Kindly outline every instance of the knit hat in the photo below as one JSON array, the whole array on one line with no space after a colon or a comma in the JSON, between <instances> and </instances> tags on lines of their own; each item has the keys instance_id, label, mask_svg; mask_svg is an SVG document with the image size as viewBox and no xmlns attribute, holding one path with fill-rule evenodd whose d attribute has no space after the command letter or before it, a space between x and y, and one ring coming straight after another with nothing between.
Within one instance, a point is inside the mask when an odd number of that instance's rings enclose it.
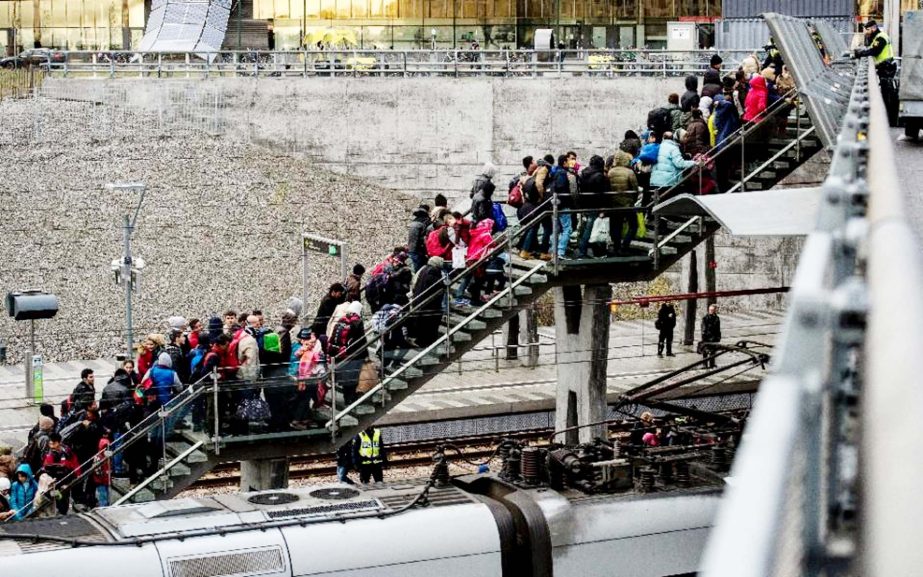
<instances>
[{"instance_id":1,"label":"knit hat","mask_svg":"<svg viewBox=\"0 0 923 577\"><path fill-rule=\"evenodd\" d=\"M11 484L10 480L6 477L0 477L0 493L5 493L9 492L11 488Z\"/></svg>"},{"instance_id":2,"label":"knit hat","mask_svg":"<svg viewBox=\"0 0 923 577\"><path fill-rule=\"evenodd\" d=\"M352 301L349 305L347 311L349 313L361 315L362 309L362 303L359 301Z\"/></svg>"},{"instance_id":3,"label":"knit hat","mask_svg":"<svg viewBox=\"0 0 923 577\"><path fill-rule=\"evenodd\" d=\"M45 431L51 431L54 426L54 421L51 417L45 416L40 417L38 422L40 430Z\"/></svg>"},{"instance_id":4,"label":"knit hat","mask_svg":"<svg viewBox=\"0 0 923 577\"><path fill-rule=\"evenodd\" d=\"M168 326L174 329L181 330L186 326L187 322L185 318L181 316L172 316L167 319Z\"/></svg>"},{"instance_id":5,"label":"knit hat","mask_svg":"<svg viewBox=\"0 0 923 577\"><path fill-rule=\"evenodd\" d=\"M300 340L306 340L310 338L312 334L311 328L305 327L298 332L297 338Z\"/></svg>"},{"instance_id":6,"label":"knit hat","mask_svg":"<svg viewBox=\"0 0 923 577\"><path fill-rule=\"evenodd\" d=\"M165 352L161 352L158 358L156 363L164 367L172 368L172 360L169 354Z\"/></svg>"},{"instance_id":7,"label":"knit hat","mask_svg":"<svg viewBox=\"0 0 923 577\"><path fill-rule=\"evenodd\" d=\"M444 266L445 262L444 258L439 256L432 256L428 259L427 264L435 268L441 268Z\"/></svg>"},{"instance_id":8,"label":"knit hat","mask_svg":"<svg viewBox=\"0 0 923 577\"><path fill-rule=\"evenodd\" d=\"M722 64L723 60L718 54L713 54L710 60L710 66L714 67L714 66Z\"/></svg>"}]
</instances>

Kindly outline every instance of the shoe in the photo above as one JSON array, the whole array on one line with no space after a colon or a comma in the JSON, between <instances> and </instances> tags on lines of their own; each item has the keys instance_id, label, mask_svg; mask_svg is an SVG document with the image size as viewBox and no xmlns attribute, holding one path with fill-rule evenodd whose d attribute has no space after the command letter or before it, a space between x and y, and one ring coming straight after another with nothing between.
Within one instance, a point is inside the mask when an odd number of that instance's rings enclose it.
<instances>
[{"instance_id":1,"label":"shoe","mask_svg":"<svg viewBox=\"0 0 923 577\"><path fill-rule=\"evenodd\" d=\"M669 357L675 357L676 355L672 353L667 353L666 356Z\"/></svg>"},{"instance_id":2,"label":"shoe","mask_svg":"<svg viewBox=\"0 0 923 577\"><path fill-rule=\"evenodd\" d=\"M663 354L661 353L657 353L657 355L659 358L663 358Z\"/></svg>"},{"instance_id":3,"label":"shoe","mask_svg":"<svg viewBox=\"0 0 923 577\"><path fill-rule=\"evenodd\" d=\"M542 253L537 257L541 260L546 261L550 261L554 258L551 254L547 253Z\"/></svg>"},{"instance_id":4,"label":"shoe","mask_svg":"<svg viewBox=\"0 0 923 577\"><path fill-rule=\"evenodd\" d=\"M469 308L472 306L470 301L468 299L460 298L453 301L453 306L460 308Z\"/></svg>"},{"instance_id":5,"label":"shoe","mask_svg":"<svg viewBox=\"0 0 923 577\"><path fill-rule=\"evenodd\" d=\"M528 251L523 250L519 252L519 257L525 260L530 260L534 258L532 253Z\"/></svg>"},{"instance_id":6,"label":"shoe","mask_svg":"<svg viewBox=\"0 0 923 577\"><path fill-rule=\"evenodd\" d=\"M292 421L289 425L291 428L297 430L302 431L307 430L307 426L305 422L299 421Z\"/></svg>"},{"instance_id":7,"label":"shoe","mask_svg":"<svg viewBox=\"0 0 923 577\"><path fill-rule=\"evenodd\" d=\"M558 257L559 260L571 260L571 256L570 258L566 253L564 254L559 254Z\"/></svg>"},{"instance_id":8,"label":"shoe","mask_svg":"<svg viewBox=\"0 0 923 577\"><path fill-rule=\"evenodd\" d=\"M576 259L580 260L588 258L586 253L577 253L575 257Z\"/></svg>"}]
</instances>

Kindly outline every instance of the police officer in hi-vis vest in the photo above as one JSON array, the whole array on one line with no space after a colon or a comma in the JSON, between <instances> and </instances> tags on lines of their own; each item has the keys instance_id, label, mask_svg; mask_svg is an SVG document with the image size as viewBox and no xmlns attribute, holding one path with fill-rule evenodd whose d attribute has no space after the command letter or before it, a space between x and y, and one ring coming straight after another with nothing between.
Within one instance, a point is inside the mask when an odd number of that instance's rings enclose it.
<instances>
[{"instance_id":1,"label":"police officer in hi-vis vest","mask_svg":"<svg viewBox=\"0 0 923 577\"><path fill-rule=\"evenodd\" d=\"M354 455L353 459L360 476L360 481L364 484L368 483L373 477L375 482L381 482L383 478L383 468L386 462L385 448L380 429L369 427L357 435L353 442Z\"/></svg>"},{"instance_id":2,"label":"police officer in hi-vis vest","mask_svg":"<svg viewBox=\"0 0 923 577\"><path fill-rule=\"evenodd\" d=\"M876 21L870 20L865 26L865 49L855 49L854 56L859 57L872 56L874 60L884 103L888 113L889 123L892 127L897 125L898 105L898 93L896 80L897 66L894 57L894 52L892 44L887 34L879 28Z\"/></svg>"}]
</instances>

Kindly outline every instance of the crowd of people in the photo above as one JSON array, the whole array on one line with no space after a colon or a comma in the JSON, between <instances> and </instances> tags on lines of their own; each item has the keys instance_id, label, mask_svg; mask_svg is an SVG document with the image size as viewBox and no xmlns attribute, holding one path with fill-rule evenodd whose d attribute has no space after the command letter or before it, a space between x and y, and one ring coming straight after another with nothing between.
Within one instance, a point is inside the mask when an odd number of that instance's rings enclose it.
<instances>
[{"instance_id":1,"label":"crowd of people","mask_svg":"<svg viewBox=\"0 0 923 577\"><path fill-rule=\"evenodd\" d=\"M395 367L412 352L435 343L448 304L443 295L451 289L453 306L464 308L484 303L506 287L509 252L495 249L495 237L509 226L502 204L495 197L497 168L488 162L472 182L470 212L452 211L444 194L412 211L406 245L397 246L369 272L358 263L346 278L330 285L311 323L301 323L302 301L293 298L272 328L261 310L229 311L204 319L170 316L165 332L149 334L141 341L136 358L124 360L98 394L94 371L86 369L56 416L53 406L45 404L20 458L0 455L0 519L22 519L36 509L40 514L67 513L72 502L79 508L107 505L112 475L126 476L134 483L153 474L163 463L165 442L177 429L211 430L216 420L223 434L252 434L322 427L327 418L321 411L332 403L333 385L349 404L373 387L382 371ZM679 183L687 169L701 170L694 193L714 192L729 179L737 155L730 154L724 168L712 166L708 156L744 123L753 121L794 86L777 50L770 50L760 69L754 56L722 77L720 56L714 55L699 90L696 76L686 78L684 94L669 94L666 106L652 110L644 130L630 130L608 158L593 154L583 167L574 151L522 159L522 170L508 181L504 203L515 209L524 233L517 236L516 253L522 259L585 258L627 254L645 222L645 210L652 198ZM152 427L108 462L103 451L129 441L125 435L180 396L216 380L219 387L216 403L206 394L171 412L163 427ZM380 478L384 452L379 432L369 429L348 445L350 449L337 460L366 466L361 479ZM675 311L672 306L661 308L658 354L671 356ZM703 342L720 341L720 327L714 310L703 321ZM371 329L380 336L380 345L371 356L363 313L371 312ZM60 481L79 477L82 466L94 469L74 484ZM549 199L557 203L558 217L554 219Z\"/></svg>"}]
</instances>

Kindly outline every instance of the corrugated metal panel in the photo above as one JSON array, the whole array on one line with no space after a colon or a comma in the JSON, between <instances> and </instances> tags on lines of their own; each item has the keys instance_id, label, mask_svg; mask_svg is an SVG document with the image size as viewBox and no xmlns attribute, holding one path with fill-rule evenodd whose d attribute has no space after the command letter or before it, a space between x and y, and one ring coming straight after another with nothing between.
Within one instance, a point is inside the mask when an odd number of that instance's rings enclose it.
<instances>
[{"instance_id":1,"label":"corrugated metal panel","mask_svg":"<svg viewBox=\"0 0 923 577\"><path fill-rule=\"evenodd\" d=\"M768 42L770 31L763 18L743 18L741 19L724 19L716 21L715 28L715 47L719 50L758 50ZM823 18L822 20L830 24L837 32L848 32L852 30L854 20L849 16Z\"/></svg>"},{"instance_id":2,"label":"corrugated metal panel","mask_svg":"<svg viewBox=\"0 0 923 577\"><path fill-rule=\"evenodd\" d=\"M722 18L753 18L767 12L773 12L786 15L802 17L827 16L854 16L856 8L855 0L724 0L722 4Z\"/></svg>"}]
</instances>

